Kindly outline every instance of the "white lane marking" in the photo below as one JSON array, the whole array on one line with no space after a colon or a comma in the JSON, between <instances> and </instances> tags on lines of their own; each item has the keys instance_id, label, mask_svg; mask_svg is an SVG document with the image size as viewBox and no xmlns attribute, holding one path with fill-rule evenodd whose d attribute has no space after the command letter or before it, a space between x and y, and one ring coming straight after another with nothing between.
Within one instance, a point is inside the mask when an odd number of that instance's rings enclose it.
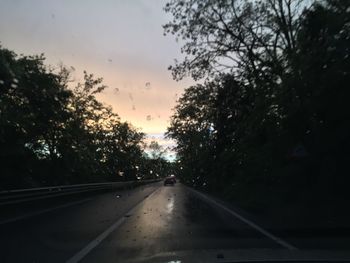
<instances>
[{"instance_id":1,"label":"white lane marking","mask_svg":"<svg viewBox=\"0 0 350 263\"><path fill-rule=\"evenodd\" d=\"M144 201L150 197L150 196L155 194L157 191L161 189L162 188L157 188L146 197L148 198L143 199L131 209L123 216L103 232L87 245L72 257L68 260L67 259L66 263L76 263L80 261L90 252L96 247L107 237L121 225L127 220L126 214L127 215L133 214L141 205L142 205Z\"/></svg>"},{"instance_id":2,"label":"white lane marking","mask_svg":"<svg viewBox=\"0 0 350 263\"><path fill-rule=\"evenodd\" d=\"M174 206L174 201L175 201L174 197L171 197L169 202L167 203L166 208L167 213L170 214L173 212Z\"/></svg>"},{"instance_id":3,"label":"white lane marking","mask_svg":"<svg viewBox=\"0 0 350 263\"><path fill-rule=\"evenodd\" d=\"M0 221L0 225L1 225L14 222L32 217L60 209L69 207L75 205L79 204L92 200L92 198L88 198L86 199L85 199L77 201L62 205L51 208L46 209L31 213L20 216Z\"/></svg>"},{"instance_id":4,"label":"white lane marking","mask_svg":"<svg viewBox=\"0 0 350 263\"><path fill-rule=\"evenodd\" d=\"M245 223L256 230L277 243L286 248L290 250L297 250L297 248L289 243L274 235L264 229L251 221L245 218L236 212L230 209L214 200L200 192L189 187L187 188L200 196L208 202L213 204L224 210Z\"/></svg>"},{"instance_id":5,"label":"white lane marking","mask_svg":"<svg viewBox=\"0 0 350 263\"><path fill-rule=\"evenodd\" d=\"M125 220L126 222L126 217L122 217L106 230L91 242L85 247L67 261L65 262L68 263L74 263L78 262L84 258L88 253L101 243L104 239L121 225ZM129 213L131 212L130 210Z\"/></svg>"}]
</instances>

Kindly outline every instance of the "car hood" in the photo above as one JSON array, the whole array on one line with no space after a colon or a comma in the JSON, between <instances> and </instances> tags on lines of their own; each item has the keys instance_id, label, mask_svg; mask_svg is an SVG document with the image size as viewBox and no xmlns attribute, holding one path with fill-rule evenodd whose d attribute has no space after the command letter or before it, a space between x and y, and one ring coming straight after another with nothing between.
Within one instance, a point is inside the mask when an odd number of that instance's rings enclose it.
<instances>
[{"instance_id":1,"label":"car hood","mask_svg":"<svg viewBox=\"0 0 350 263\"><path fill-rule=\"evenodd\" d=\"M292 262L350 262L350 251L340 250L298 250L276 249L211 249L209 250L198 250L180 251L161 253L153 256L135 259L128 262L147 263L185 263L189 262L193 263L202 262L204 263L209 262L233 262L238 263L265 262L284 262L282 263Z\"/></svg>"}]
</instances>

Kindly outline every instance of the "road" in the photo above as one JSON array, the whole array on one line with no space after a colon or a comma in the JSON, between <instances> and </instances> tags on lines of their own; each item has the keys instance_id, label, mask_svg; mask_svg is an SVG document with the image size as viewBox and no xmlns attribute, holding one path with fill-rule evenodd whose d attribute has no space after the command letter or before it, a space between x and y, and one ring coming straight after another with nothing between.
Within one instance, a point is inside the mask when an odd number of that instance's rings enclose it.
<instances>
[{"instance_id":1,"label":"road","mask_svg":"<svg viewBox=\"0 0 350 263\"><path fill-rule=\"evenodd\" d=\"M67 201L63 204L53 204L49 210L39 207L12 211L9 216L1 215L0 222L0 262L142 262L147 259L151 262L156 262L157 256L163 259L170 258L176 253L180 254L189 251L195 251L199 257L210 251L214 252L210 256L217 261L228 256L230 250L242 251L243 255L247 250L251 256L252 251L290 251L297 248L287 241L280 239L246 219L224 207L219 203L212 201L180 184L164 187L161 182L138 187L134 189L122 191L116 191Z\"/></svg>"}]
</instances>

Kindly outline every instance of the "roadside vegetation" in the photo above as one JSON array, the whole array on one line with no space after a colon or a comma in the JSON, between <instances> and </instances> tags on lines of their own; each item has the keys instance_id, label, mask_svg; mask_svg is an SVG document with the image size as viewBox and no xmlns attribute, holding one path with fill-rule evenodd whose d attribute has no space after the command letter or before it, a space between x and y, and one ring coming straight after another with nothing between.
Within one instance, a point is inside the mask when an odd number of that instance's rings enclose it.
<instances>
[{"instance_id":1,"label":"roadside vegetation","mask_svg":"<svg viewBox=\"0 0 350 263\"><path fill-rule=\"evenodd\" d=\"M18 188L66 184L158 178L167 175L170 165L161 154L155 154L162 149L153 142L154 155L151 156L145 152L148 147L144 141L146 135L128 123L121 121L119 115L114 113L111 107L100 102L95 96L106 88L101 79L85 72L82 83L76 83L72 81L72 69L62 66L54 67L45 65L45 59L44 55L34 56L18 55L7 49L0 47L0 179L0 190Z\"/></svg>"},{"instance_id":2,"label":"roadside vegetation","mask_svg":"<svg viewBox=\"0 0 350 263\"><path fill-rule=\"evenodd\" d=\"M297 207L306 215L315 208L327 208L323 215L335 216L334 210L343 210L349 196L350 130L349 89L350 73L350 0L323 0L319 1L297 0L270 0L262 1L248 0L220 1L203 0L171 0L164 9L173 16L173 20L164 25L165 34L174 34L183 44L182 51L184 58L169 67L176 81L189 76L201 83L187 88L175 107L167 136L177 141L177 152L178 176L187 184L233 201L256 212Z\"/></svg>"}]
</instances>

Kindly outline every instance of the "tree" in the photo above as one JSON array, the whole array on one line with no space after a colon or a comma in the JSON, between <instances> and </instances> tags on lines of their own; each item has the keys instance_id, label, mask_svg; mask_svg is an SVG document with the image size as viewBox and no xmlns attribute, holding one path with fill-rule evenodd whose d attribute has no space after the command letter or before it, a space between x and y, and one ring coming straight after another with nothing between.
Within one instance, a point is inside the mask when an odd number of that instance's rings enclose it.
<instances>
[{"instance_id":1,"label":"tree","mask_svg":"<svg viewBox=\"0 0 350 263\"><path fill-rule=\"evenodd\" d=\"M215 137L214 125L215 119L214 102L216 91L217 93L215 84L209 85L202 85L198 85L187 88L174 110L174 114L171 118L171 124L165 136L175 139L177 143L176 149L182 178L183 182L190 182L199 185L207 184L209 173L210 164L213 160L214 156L213 147L213 141Z\"/></svg>"},{"instance_id":2,"label":"tree","mask_svg":"<svg viewBox=\"0 0 350 263\"><path fill-rule=\"evenodd\" d=\"M175 79L180 79L189 74L196 80L209 76L214 76L223 72L232 74L252 83L257 86L266 80L268 73L273 70L277 76L281 75L283 70L289 67L287 60L294 53L296 40L296 33L299 27L299 17L304 8L308 6L306 1L298 0L277 0L259 1L225 0L215 1L207 0L203 1L195 0L184 1L172 0L165 5L165 11L171 13L173 17L172 21L164 25L165 33L171 33L185 42L181 50L186 56L182 62L175 62L175 66L170 68ZM279 81L277 77L271 81Z\"/></svg>"},{"instance_id":3,"label":"tree","mask_svg":"<svg viewBox=\"0 0 350 263\"><path fill-rule=\"evenodd\" d=\"M307 176L309 182L322 182L323 187L339 192L343 185L347 184L349 179L346 175L349 152L350 140L348 135L350 131L348 103L349 91L348 87L350 66L349 49L350 30L349 26L350 16L350 5L348 1L338 0L334 1L324 1L314 4L305 14L297 35L296 54L291 61L292 69L286 77L284 92L279 95L279 104L283 105L283 110L286 117L282 122L295 142L301 142L311 155L312 166Z\"/></svg>"},{"instance_id":4,"label":"tree","mask_svg":"<svg viewBox=\"0 0 350 263\"><path fill-rule=\"evenodd\" d=\"M172 33L185 42L181 50L186 56L182 62L177 62L171 68L174 78L178 80L187 75L191 76L196 80L206 78L205 86L214 81L219 87L217 97L213 96L207 100L216 101L216 113L220 119L216 120L219 136L218 147L223 150L220 146L223 135L236 143L234 150L239 146L242 151L236 162L241 163L247 149L267 143L269 138L281 135L283 129L281 125L287 113L283 112L283 105L279 101L280 95L289 93L284 84L288 78L293 66L292 61L296 54L297 33L300 29L302 13L313 4L307 1L274 0L262 1L242 1L238 0L202 1L195 0L187 1L180 1L172 0L165 6L165 10L173 15L173 20L164 26L165 33ZM222 153L216 149L217 155Z\"/></svg>"},{"instance_id":5,"label":"tree","mask_svg":"<svg viewBox=\"0 0 350 263\"><path fill-rule=\"evenodd\" d=\"M249 192L272 190L279 193L281 200L304 191L308 194L325 194L325 189L332 189L334 195L346 195L344 187L349 181L346 171L349 160L350 139L348 135L350 131L348 103L349 63L349 19L350 2L341 0L331 1L290 1L286 0L250 1L170 1L165 8L175 19L164 26L166 33L173 33L185 42L182 50L186 55L184 60L171 67L174 78L180 79L189 73L194 79L207 78L203 84L188 88L176 106L167 135L177 141L178 165L185 182L201 188L204 181L207 189L231 196L240 189L247 196ZM298 148L303 149L303 154L296 156L292 153ZM203 166L206 172L202 173Z\"/></svg>"},{"instance_id":6,"label":"tree","mask_svg":"<svg viewBox=\"0 0 350 263\"><path fill-rule=\"evenodd\" d=\"M150 151L150 157L151 159L155 159L164 158L164 154L165 152L162 147L161 147L157 141L151 141L148 146L148 147Z\"/></svg>"},{"instance_id":7,"label":"tree","mask_svg":"<svg viewBox=\"0 0 350 263\"><path fill-rule=\"evenodd\" d=\"M18 57L15 53L8 50L0 48L0 78L1 82L0 105L0 138L1 164L4 170L3 177L3 182L5 186L9 184L24 184L23 180L32 181L34 176L38 176L37 165L30 164L36 159L56 158L58 153L54 147L57 140L62 135L63 123L69 118L69 114L65 109L65 105L71 96L71 92L60 85L60 80L58 76L44 66L44 56L22 56Z\"/></svg>"},{"instance_id":8,"label":"tree","mask_svg":"<svg viewBox=\"0 0 350 263\"><path fill-rule=\"evenodd\" d=\"M0 163L3 171L0 176L1 188L13 188L49 185L124 180L135 180L140 166L143 162L143 144L144 134L128 123L120 121L119 117L110 106L105 105L97 100L96 95L105 89L102 78L96 78L91 74L84 72L84 82L76 84L73 90L69 88L71 80L70 76L71 70L61 65L57 69L44 64L45 56L18 56L13 52L6 49L0 48ZM124 175L123 179L119 176L121 171Z\"/></svg>"}]
</instances>

